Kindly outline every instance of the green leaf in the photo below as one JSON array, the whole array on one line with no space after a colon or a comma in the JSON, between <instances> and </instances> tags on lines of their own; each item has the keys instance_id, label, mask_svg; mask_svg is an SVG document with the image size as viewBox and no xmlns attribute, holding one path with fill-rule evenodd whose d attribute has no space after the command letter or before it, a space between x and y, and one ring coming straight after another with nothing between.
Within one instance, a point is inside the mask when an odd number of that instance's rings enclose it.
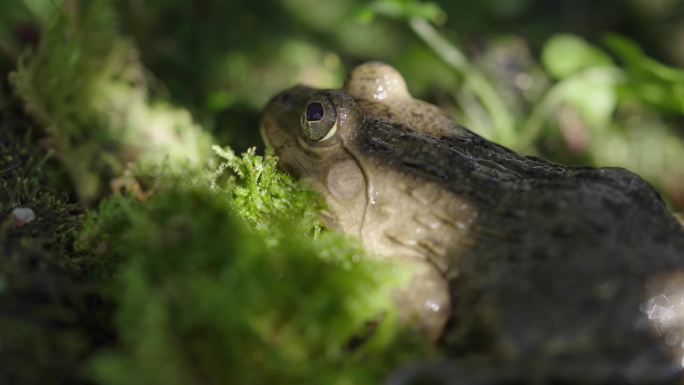
<instances>
[{"instance_id":1,"label":"green leaf","mask_svg":"<svg viewBox=\"0 0 684 385\"><path fill-rule=\"evenodd\" d=\"M584 120L588 125L596 128L600 128L608 126L617 104L617 96L616 85L609 79L605 79L589 76L583 76L575 79L567 85L566 91L566 100L580 112Z\"/></svg>"},{"instance_id":2,"label":"green leaf","mask_svg":"<svg viewBox=\"0 0 684 385\"><path fill-rule=\"evenodd\" d=\"M684 70L668 66L647 56L636 43L622 36L611 34L604 38L605 43L625 65L627 73L627 82L625 90L629 95L645 103L667 110L679 113L684 113Z\"/></svg>"},{"instance_id":3,"label":"green leaf","mask_svg":"<svg viewBox=\"0 0 684 385\"><path fill-rule=\"evenodd\" d=\"M647 56L639 46L633 41L625 37L615 34L609 34L604 37L604 42L628 67L641 72L645 75L649 75L665 81L676 82L684 82L684 70L668 66L657 61Z\"/></svg>"},{"instance_id":4,"label":"green leaf","mask_svg":"<svg viewBox=\"0 0 684 385\"><path fill-rule=\"evenodd\" d=\"M610 58L603 52L576 35L560 34L552 37L548 40L543 49L541 56L544 67L552 76L561 79L588 68L599 66L608 66L613 64Z\"/></svg>"}]
</instances>

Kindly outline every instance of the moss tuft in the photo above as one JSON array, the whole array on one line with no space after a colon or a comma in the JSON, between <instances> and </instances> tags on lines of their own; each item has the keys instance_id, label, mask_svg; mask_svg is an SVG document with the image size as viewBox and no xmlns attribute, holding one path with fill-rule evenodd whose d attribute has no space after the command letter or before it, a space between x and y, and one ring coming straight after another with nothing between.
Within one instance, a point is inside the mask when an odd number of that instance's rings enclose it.
<instances>
[{"instance_id":1,"label":"moss tuft","mask_svg":"<svg viewBox=\"0 0 684 385\"><path fill-rule=\"evenodd\" d=\"M221 161L214 175L211 187L225 191L232 199L232 204L242 218L261 231L277 231L279 227L269 225L278 218L298 218L301 227L307 233L315 236L322 230L322 224L319 219L319 211L324 208L322 198L315 192L305 187L277 169L277 157L271 154L263 156L256 156L254 147L238 156L229 148L221 148L214 145L214 150ZM227 169L232 172L226 174Z\"/></svg>"}]
</instances>

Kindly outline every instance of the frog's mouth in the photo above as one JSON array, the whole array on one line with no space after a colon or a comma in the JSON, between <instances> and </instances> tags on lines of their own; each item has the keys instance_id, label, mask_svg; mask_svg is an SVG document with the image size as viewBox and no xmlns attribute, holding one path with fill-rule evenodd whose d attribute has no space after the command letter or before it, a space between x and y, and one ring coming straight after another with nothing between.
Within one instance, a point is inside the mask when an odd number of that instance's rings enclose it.
<instances>
[{"instance_id":1,"label":"frog's mouth","mask_svg":"<svg viewBox=\"0 0 684 385\"><path fill-rule=\"evenodd\" d=\"M273 149L276 154L280 154L287 144L283 137L283 134L278 132L283 130L278 127L278 125L274 118L267 112L271 109L267 107L265 110L266 112L262 115L259 128L261 138L265 145L265 147Z\"/></svg>"}]
</instances>

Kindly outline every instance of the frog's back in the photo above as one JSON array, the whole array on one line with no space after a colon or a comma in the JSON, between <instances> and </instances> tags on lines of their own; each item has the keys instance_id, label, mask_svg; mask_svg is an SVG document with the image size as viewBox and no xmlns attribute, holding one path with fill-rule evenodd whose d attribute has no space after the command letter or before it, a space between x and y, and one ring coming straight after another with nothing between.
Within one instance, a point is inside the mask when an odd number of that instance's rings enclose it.
<instances>
[{"instance_id":1,"label":"frog's back","mask_svg":"<svg viewBox=\"0 0 684 385\"><path fill-rule=\"evenodd\" d=\"M369 120L366 124L364 141L368 151L394 167L436 183L473 203L478 211L477 221L471 226L472 245L451 269L452 318L442 342L455 358L477 355L497 356L503 362L545 362L536 369L542 377L572 382L577 373L588 373L586 383L604 383L612 380L639 383L670 381L680 375L676 364L683 356L684 321L664 324L655 311L671 310L684 318L684 307L678 309L673 304L684 291L684 233L655 190L637 175L620 168L564 167L538 158L521 156L465 130L465 134L437 137L377 120Z\"/></svg>"}]
</instances>

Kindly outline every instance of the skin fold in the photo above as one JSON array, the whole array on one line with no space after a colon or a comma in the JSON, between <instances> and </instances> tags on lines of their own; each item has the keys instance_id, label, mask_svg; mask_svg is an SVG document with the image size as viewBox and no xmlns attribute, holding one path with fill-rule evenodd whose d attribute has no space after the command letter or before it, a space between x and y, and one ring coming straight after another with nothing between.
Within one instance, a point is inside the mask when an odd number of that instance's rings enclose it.
<instances>
[{"instance_id":1,"label":"skin fold","mask_svg":"<svg viewBox=\"0 0 684 385\"><path fill-rule=\"evenodd\" d=\"M391 384L406 384L429 380L443 384L606 383L664 384L681 382L684 334L684 234L682 227L667 209L657 192L637 175L620 168L569 167L518 154L489 141L456 124L435 106L411 97L399 72L383 63L365 63L352 71L342 90L319 90L298 85L275 96L264 109L261 124L262 136L280 158L279 166L296 177L304 179L325 197L329 209L322 215L329 225L359 238L371 254L409 264L415 273L408 284L394 295L405 319L442 346L450 359L408 367L390 379Z\"/></svg>"}]
</instances>

